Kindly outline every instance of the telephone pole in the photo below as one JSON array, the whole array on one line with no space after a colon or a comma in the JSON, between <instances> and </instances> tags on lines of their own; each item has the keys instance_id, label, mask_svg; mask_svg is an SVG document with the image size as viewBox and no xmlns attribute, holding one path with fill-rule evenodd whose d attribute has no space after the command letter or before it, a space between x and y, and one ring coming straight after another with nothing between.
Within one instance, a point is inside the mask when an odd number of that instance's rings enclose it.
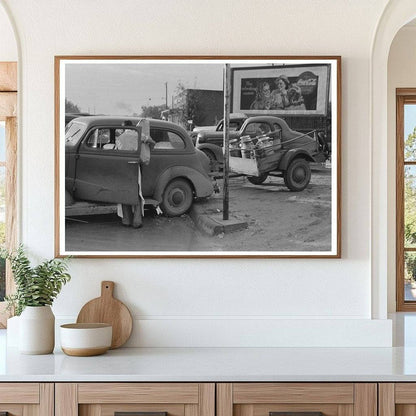
<instances>
[{"instance_id":1,"label":"telephone pole","mask_svg":"<svg viewBox=\"0 0 416 416\"><path fill-rule=\"evenodd\" d=\"M224 123L223 134L224 156L223 179L223 220L229 220L229 152L229 132L230 110L231 79L230 72L230 64L225 64L224 69Z\"/></svg>"}]
</instances>

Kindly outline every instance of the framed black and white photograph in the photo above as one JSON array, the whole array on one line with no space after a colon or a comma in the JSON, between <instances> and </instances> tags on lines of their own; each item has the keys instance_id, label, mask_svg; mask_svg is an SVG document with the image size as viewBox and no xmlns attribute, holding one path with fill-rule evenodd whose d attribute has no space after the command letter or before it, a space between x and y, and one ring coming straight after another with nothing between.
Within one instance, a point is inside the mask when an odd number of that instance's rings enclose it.
<instances>
[{"instance_id":1,"label":"framed black and white photograph","mask_svg":"<svg viewBox=\"0 0 416 416\"><path fill-rule=\"evenodd\" d=\"M340 257L341 132L341 57L130 57L56 56L55 61L55 125L56 145L55 248L56 256L101 257L253 257Z\"/></svg>"}]
</instances>

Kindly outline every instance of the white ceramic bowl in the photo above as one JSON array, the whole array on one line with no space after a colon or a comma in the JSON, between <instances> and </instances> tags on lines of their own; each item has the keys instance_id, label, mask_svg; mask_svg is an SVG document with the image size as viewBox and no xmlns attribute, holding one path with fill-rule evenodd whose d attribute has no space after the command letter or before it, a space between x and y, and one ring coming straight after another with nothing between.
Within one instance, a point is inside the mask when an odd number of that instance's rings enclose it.
<instances>
[{"instance_id":1,"label":"white ceramic bowl","mask_svg":"<svg viewBox=\"0 0 416 416\"><path fill-rule=\"evenodd\" d=\"M60 330L61 348L67 355L76 356L90 356L103 354L111 347L112 335L112 327L110 324L100 323L75 323L69 324L61 325Z\"/></svg>"}]
</instances>

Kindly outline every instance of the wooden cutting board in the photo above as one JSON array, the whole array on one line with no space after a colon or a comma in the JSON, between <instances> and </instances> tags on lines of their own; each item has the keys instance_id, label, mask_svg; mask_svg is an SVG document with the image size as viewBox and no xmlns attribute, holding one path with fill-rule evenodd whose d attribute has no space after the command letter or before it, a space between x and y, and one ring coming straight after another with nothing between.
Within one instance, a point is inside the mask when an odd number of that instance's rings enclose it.
<instances>
[{"instance_id":1,"label":"wooden cutting board","mask_svg":"<svg viewBox=\"0 0 416 416\"><path fill-rule=\"evenodd\" d=\"M77 317L77 323L107 323L112 325L112 339L111 350L121 346L127 341L131 334L132 330L132 317L127 307L120 301L114 298L113 294L115 283L111 281L103 281L101 284L101 296L90 301L83 306Z\"/></svg>"}]
</instances>

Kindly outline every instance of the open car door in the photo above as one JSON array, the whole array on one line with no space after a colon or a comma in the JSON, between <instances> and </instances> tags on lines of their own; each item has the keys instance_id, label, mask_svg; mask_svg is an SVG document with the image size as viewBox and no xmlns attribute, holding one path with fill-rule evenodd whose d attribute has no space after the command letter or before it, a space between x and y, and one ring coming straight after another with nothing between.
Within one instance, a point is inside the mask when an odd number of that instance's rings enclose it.
<instances>
[{"instance_id":1,"label":"open car door","mask_svg":"<svg viewBox=\"0 0 416 416\"><path fill-rule=\"evenodd\" d=\"M139 170L141 142L141 127L125 126L104 126L102 127L95 127L88 132L80 145L76 166L74 195L76 199L91 201L137 205L139 201Z\"/></svg>"}]
</instances>

